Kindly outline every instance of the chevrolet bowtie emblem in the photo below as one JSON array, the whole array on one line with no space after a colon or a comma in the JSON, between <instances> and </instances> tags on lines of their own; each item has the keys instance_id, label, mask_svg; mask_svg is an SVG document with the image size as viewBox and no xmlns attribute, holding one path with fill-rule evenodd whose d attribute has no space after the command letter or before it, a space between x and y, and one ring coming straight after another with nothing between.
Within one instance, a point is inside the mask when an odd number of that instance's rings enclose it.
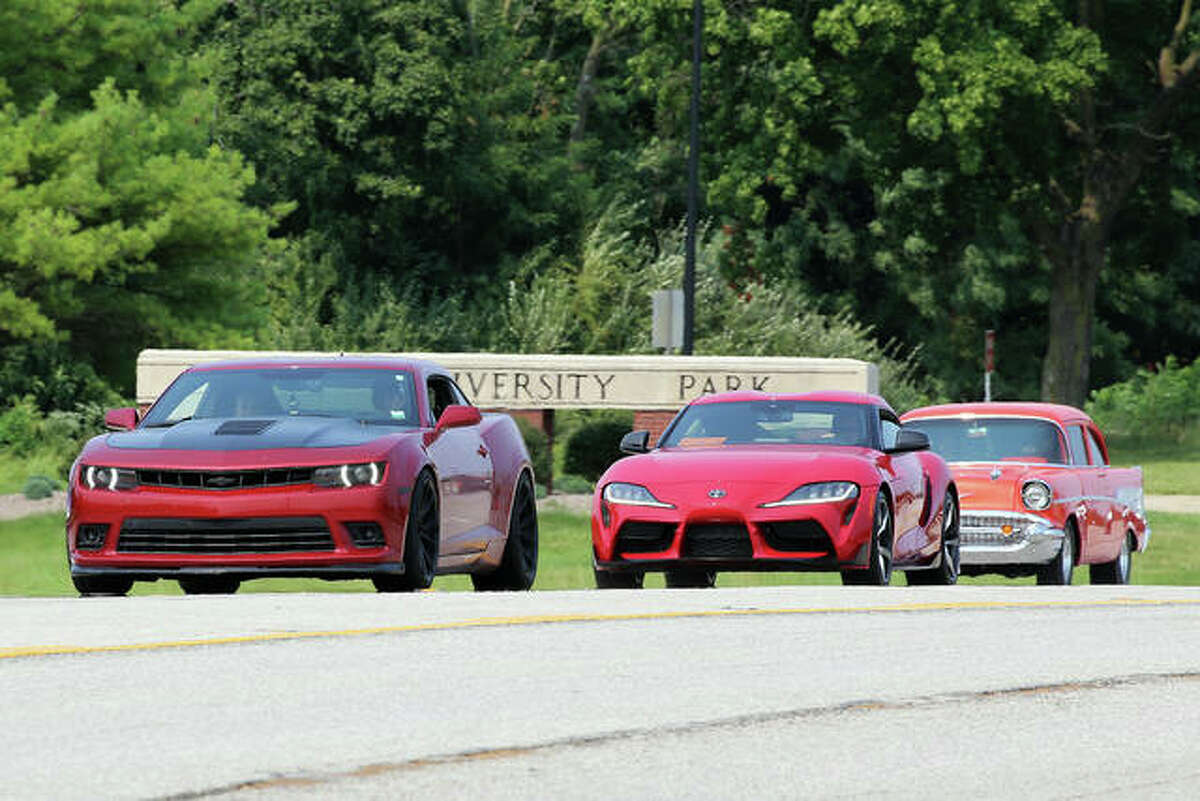
<instances>
[{"instance_id":1,"label":"chevrolet bowtie emblem","mask_svg":"<svg viewBox=\"0 0 1200 801\"><path fill-rule=\"evenodd\" d=\"M710 498L714 499L718 499L726 496L726 491L722 489L718 488L714 488L709 490L707 494Z\"/></svg>"},{"instance_id":2,"label":"chevrolet bowtie emblem","mask_svg":"<svg viewBox=\"0 0 1200 801\"><path fill-rule=\"evenodd\" d=\"M990 478L994 481L999 479L1001 477L1002 473L999 467L994 467L990 474Z\"/></svg>"}]
</instances>

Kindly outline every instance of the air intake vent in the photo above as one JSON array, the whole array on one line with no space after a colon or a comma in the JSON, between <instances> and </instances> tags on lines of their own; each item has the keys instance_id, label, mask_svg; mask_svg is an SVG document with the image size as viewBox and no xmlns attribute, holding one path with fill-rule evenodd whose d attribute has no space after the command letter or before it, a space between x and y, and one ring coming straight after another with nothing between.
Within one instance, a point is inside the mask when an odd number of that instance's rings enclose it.
<instances>
[{"instance_id":1,"label":"air intake vent","mask_svg":"<svg viewBox=\"0 0 1200 801\"><path fill-rule=\"evenodd\" d=\"M259 435L276 421L272 420L236 419L225 422L215 430L215 435Z\"/></svg>"},{"instance_id":2,"label":"air intake vent","mask_svg":"<svg viewBox=\"0 0 1200 801\"><path fill-rule=\"evenodd\" d=\"M213 519L167 518L126 518L120 531L117 550L126 553L183 553L206 554L246 553L272 553L310 551L330 551L334 549L332 536L322 517L282 517L278 518Z\"/></svg>"},{"instance_id":3,"label":"air intake vent","mask_svg":"<svg viewBox=\"0 0 1200 801\"><path fill-rule=\"evenodd\" d=\"M752 545L745 526L738 524L700 524L688 526L685 535L683 556L688 557L749 557L753 555Z\"/></svg>"}]
</instances>

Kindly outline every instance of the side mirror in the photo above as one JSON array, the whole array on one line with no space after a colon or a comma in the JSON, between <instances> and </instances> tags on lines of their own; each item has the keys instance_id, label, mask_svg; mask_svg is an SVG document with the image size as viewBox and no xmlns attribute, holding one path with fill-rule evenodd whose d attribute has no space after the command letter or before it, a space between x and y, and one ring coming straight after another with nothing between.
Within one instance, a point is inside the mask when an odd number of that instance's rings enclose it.
<instances>
[{"instance_id":1,"label":"side mirror","mask_svg":"<svg viewBox=\"0 0 1200 801\"><path fill-rule=\"evenodd\" d=\"M646 453L650 450L649 445L649 436L650 432L646 430L632 431L624 435L620 441L619 450L624 453L631 454L635 454Z\"/></svg>"},{"instance_id":2,"label":"side mirror","mask_svg":"<svg viewBox=\"0 0 1200 801\"><path fill-rule=\"evenodd\" d=\"M930 449L930 442L928 436L923 432L912 429L901 429L898 433L894 446L885 451L891 453L910 452Z\"/></svg>"},{"instance_id":3,"label":"side mirror","mask_svg":"<svg viewBox=\"0 0 1200 801\"><path fill-rule=\"evenodd\" d=\"M480 412L475 406L461 405L449 405L443 411L436 424L436 429L440 431L445 429L479 424L483 418Z\"/></svg>"},{"instance_id":4,"label":"side mirror","mask_svg":"<svg viewBox=\"0 0 1200 801\"><path fill-rule=\"evenodd\" d=\"M134 429L138 421L138 410L134 407L127 407L107 410L105 414L104 422L107 429L111 431L126 431Z\"/></svg>"}]
</instances>

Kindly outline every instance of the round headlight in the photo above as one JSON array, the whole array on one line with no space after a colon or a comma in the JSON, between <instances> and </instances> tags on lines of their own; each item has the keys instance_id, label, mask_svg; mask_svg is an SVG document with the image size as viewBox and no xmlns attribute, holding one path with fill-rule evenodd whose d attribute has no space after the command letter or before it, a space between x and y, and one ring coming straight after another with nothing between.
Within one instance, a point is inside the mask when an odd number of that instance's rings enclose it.
<instances>
[{"instance_id":1,"label":"round headlight","mask_svg":"<svg viewBox=\"0 0 1200 801\"><path fill-rule=\"evenodd\" d=\"M1048 484L1039 480L1034 480L1025 483L1022 488L1021 495L1024 505L1031 510L1043 510L1049 507L1052 499L1052 492Z\"/></svg>"}]
</instances>

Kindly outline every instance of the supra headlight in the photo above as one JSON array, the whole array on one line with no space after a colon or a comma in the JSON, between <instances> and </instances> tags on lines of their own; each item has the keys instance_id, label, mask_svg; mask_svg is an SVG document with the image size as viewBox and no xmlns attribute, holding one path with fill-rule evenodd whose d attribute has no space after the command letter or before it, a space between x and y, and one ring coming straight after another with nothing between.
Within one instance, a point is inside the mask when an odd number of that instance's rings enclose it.
<instances>
[{"instance_id":1,"label":"supra headlight","mask_svg":"<svg viewBox=\"0 0 1200 801\"><path fill-rule=\"evenodd\" d=\"M1050 506L1052 498L1052 491L1046 482L1039 480L1032 480L1026 482L1022 487L1021 493L1022 501L1027 508L1033 510L1044 510Z\"/></svg>"},{"instance_id":2,"label":"supra headlight","mask_svg":"<svg viewBox=\"0 0 1200 801\"><path fill-rule=\"evenodd\" d=\"M327 487L338 487L373 486L382 483L386 462L360 463L336 465L315 468L313 472L313 483L318 486Z\"/></svg>"},{"instance_id":3,"label":"supra headlight","mask_svg":"<svg viewBox=\"0 0 1200 801\"><path fill-rule=\"evenodd\" d=\"M858 486L852 482L840 481L818 482L802 485L778 501L761 504L761 508L768 508L831 502L839 502L849 500L857 497L859 492Z\"/></svg>"},{"instance_id":4,"label":"supra headlight","mask_svg":"<svg viewBox=\"0 0 1200 801\"><path fill-rule=\"evenodd\" d=\"M92 465L82 467L80 475L82 483L90 489L98 489L114 491L131 489L138 486L137 472L131 469Z\"/></svg>"},{"instance_id":5,"label":"supra headlight","mask_svg":"<svg viewBox=\"0 0 1200 801\"><path fill-rule=\"evenodd\" d=\"M646 506L665 508L674 508L673 505L659 500L644 486L628 483L615 482L606 485L603 491L603 499L611 503L620 504Z\"/></svg>"}]
</instances>

